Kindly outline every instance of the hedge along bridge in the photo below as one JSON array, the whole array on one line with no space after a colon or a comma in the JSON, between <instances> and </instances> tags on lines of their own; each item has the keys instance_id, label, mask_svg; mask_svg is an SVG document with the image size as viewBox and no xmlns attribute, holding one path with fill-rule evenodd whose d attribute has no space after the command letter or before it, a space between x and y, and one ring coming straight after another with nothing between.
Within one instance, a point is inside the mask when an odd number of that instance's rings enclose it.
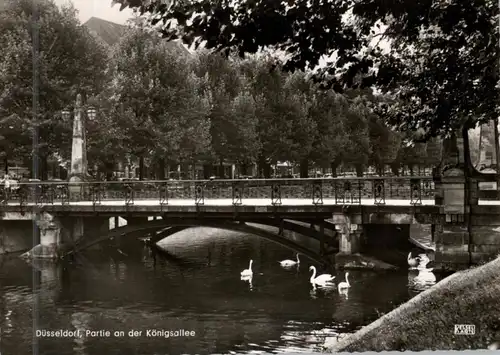
<instances>
[{"instance_id":1,"label":"hedge along bridge","mask_svg":"<svg viewBox=\"0 0 500 355\"><path fill-rule=\"evenodd\" d=\"M3 188L0 192L4 220L29 219L37 217L41 235L38 256L54 257L63 240L80 250L110 238L125 235L135 237L151 233L154 242L189 226L208 226L250 233L272 240L301 253L317 261L327 262L335 254L351 256L363 250L363 242L361 238L364 224L414 223L414 220L428 221L439 212L434 202L435 189L432 177L418 177L388 178L284 179L161 181L93 182L51 182L21 183L8 191ZM312 250L284 236L283 230L289 230L305 235L319 242L319 250ZM127 226L109 231L109 218L119 216L128 220ZM280 228L278 234L250 225L246 221ZM161 217L161 220L147 221L150 216ZM355 216L360 216L363 221L357 221ZM349 218L345 218L349 206Z\"/></svg>"}]
</instances>

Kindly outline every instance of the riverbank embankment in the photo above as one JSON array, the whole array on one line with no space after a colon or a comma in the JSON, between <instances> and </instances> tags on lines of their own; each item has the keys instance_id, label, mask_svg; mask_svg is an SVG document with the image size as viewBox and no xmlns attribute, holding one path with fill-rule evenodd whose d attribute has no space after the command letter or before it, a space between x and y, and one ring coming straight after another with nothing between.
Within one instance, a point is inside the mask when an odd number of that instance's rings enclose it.
<instances>
[{"instance_id":1,"label":"riverbank embankment","mask_svg":"<svg viewBox=\"0 0 500 355\"><path fill-rule=\"evenodd\" d=\"M491 344L500 340L500 256L498 258L482 266L456 273L444 279L428 290L421 293L404 304L353 334L338 341L334 339L328 340L325 344L325 352L399 351L488 349ZM475 325L475 335L455 335L455 325Z\"/></svg>"}]
</instances>

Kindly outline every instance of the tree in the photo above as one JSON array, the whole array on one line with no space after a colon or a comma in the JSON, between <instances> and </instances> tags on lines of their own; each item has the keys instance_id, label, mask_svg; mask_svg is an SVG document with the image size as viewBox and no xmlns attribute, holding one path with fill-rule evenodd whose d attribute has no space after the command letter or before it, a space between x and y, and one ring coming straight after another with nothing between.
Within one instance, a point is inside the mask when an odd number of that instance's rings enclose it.
<instances>
[{"instance_id":1,"label":"tree","mask_svg":"<svg viewBox=\"0 0 500 355\"><path fill-rule=\"evenodd\" d=\"M277 48L288 54L286 69L314 68L323 56L335 56L321 72L320 79L332 85L338 91L344 88L375 85L398 98L392 105L386 104L386 113L392 125L400 130L411 131L421 127L424 131L423 139L433 136L448 136L466 123L486 122L498 116L498 57L500 53L498 31L498 4L492 0L473 0L427 1L399 0L391 1L365 0L313 1L299 0L286 2L242 0L229 2L204 0L196 1L174 1L167 5L164 1L114 0L124 7L129 6L151 15L151 24L160 25L160 32L167 38L181 38L186 43L203 44L207 47L224 51L235 50L239 53L254 53L263 47ZM381 38L391 42L391 49L386 51L379 45Z\"/></svg>"},{"instance_id":2,"label":"tree","mask_svg":"<svg viewBox=\"0 0 500 355\"><path fill-rule=\"evenodd\" d=\"M336 93L332 90L322 91L316 92L311 99L313 103L311 111L311 116L316 120L316 135L312 150L311 159L312 161L322 167L330 167L332 171L333 176L336 176L336 172L338 167L341 163L344 156L345 147L350 143L346 131L345 123L346 118L345 115L347 103L342 95Z\"/></svg>"},{"instance_id":3,"label":"tree","mask_svg":"<svg viewBox=\"0 0 500 355\"><path fill-rule=\"evenodd\" d=\"M230 109L232 121L231 122L231 130L234 134L228 137L228 147L230 154L229 158L238 163L242 168L242 175L247 175L247 166L255 161L261 148L261 143L257 131L258 119L256 106L252 96L247 90L243 90L232 100Z\"/></svg>"},{"instance_id":4,"label":"tree","mask_svg":"<svg viewBox=\"0 0 500 355\"><path fill-rule=\"evenodd\" d=\"M311 99L314 89L311 84L307 79L305 73L301 71L296 72L287 76L285 84L285 101L289 108L284 108L289 114L287 120L290 126L288 141L288 160L300 163L300 175L303 179L308 177L309 167L314 141L317 134L317 124L314 118L311 114L312 103Z\"/></svg>"},{"instance_id":5,"label":"tree","mask_svg":"<svg viewBox=\"0 0 500 355\"><path fill-rule=\"evenodd\" d=\"M369 114L369 128L370 144L371 148L370 163L374 165L379 175L383 175L385 166L395 161L397 157L401 142L401 135L389 129L384 123L381 117L375 114Z\"/></svg>"},{"instance_id":6,"label":"tree","mask_svg":"<svg viewBox=\"0 0 500 355\"><path fill-rule=\"evenodd\" d=\"M71 121L64 121L59 112L73 102L77 93L90 94L99 92L104 85L107 56L106 50L98 44L86 29L80 25L76 17L76 10L70 5L60 8L51 0L9 0L6 7L0 14L0 43L2 47L0 54L0 116L6 125L9 121L10 132L1 132L5 139L13 146L18 146L15 151L6 151L5 155L22 155L39 160L39 171L32 172L37 176L47 178L47 158L54 153L68 159L71 145ZM34 94L36 99L36 110L32 109ZM33 78L36 79L37 86L33 88ZM35 62L37 72L33 72ZM39 43L34 48L32 43ZM38 29L33 31L35 25Z\"/></svg>"},{"instance_id":7,"label":"tree","mask_svg":"<svg viewBox=\"0 0 500 355\"><path fill-rule=\"evenodd\" d=\"M234 159L236 158L231 150L234 149L234 138L241 136L238 132L238 120L233 114L231 107L234 101L240 92L242 83L238 74L237 62L225 59L217 53L213 53L206 51L202 51L196 60L195 73L200 78L201 92L208 99L209 105L210 128L212 155L213 160L209 158L209 163L205 167L205 175L212 175L210 167L214 160L219 163L219 177L224 175L223 164L226 159Z\"/></svg>"},{"instance_id":8,"label":"tree","mask_svg":"<svg viewBox=\"0 0 500 355\"><path fill-rule=\"evenodd\" d=\"M192 161L197 154L207 146L207 136L205 130L209 121L206 113L208 109L207 100L199 96L197 78L191 74L192 70L189 58L181 57L177 52L173 53L168 45L145 28L140 26L131 29L115 48L112 57L112 69L113 77L112 88L115 106L124 106L126 121L121 120L122 128L128 138L130 153L139 158L140 172L140 179L144 178L144 167L146 157L157 165L160 178L164 178L165 162Z\"/></svg>"},{"instance_id":9,"label":"tree","mask_svg":"<svg viewBox=\"0 0 500 355\"><path fill-rule=\"evenodd\" d=\"M269 57L260 59L252 58L246 63L242 63L242 72L248 82L248 87L256 106L256 114L258 118L257 131L259 139L262 144L257 159L259 175L269 178L271 174L271 164L292 159L290 148L290 137L292 133L292 128L293 116L300 111L300 107L291 102L288 94L290 91L285 89L286 83L286 77L278 66L271 74L268 70L276 64L273 59Z\"/></svg>"},{"instance_id":10,"label":"tree","mask_svg":"<svg viewBox=\"0 0 500 355\"><path fill-rule=\"evenodd\" d=\"M345 129L349 142L344 153L343 162L355 166L357 176L363 176L363 171L367 164L371 153L369 129L368 119L371 113L360 98L356 97L355 99L350 101L346 114Z\"/></svg>"}]
</instances>

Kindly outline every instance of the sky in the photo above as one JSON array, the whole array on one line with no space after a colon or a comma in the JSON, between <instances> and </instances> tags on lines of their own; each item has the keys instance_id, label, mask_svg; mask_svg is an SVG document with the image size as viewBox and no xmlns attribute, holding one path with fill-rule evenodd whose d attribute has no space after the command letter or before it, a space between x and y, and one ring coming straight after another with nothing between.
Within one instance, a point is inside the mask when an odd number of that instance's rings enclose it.
<instances>
[{"instance_id":1,"label":"sky","mask_svg":"<svg viewBox=\"0 0 500 355\"><path fill-rule=\"evenodd\" d=\"M55 4L62 5L71 1L79 12L78 16L80 21L82 24L92 17L96 17L113 22L123 24L132 16L131 10L127 8L122 11L119 10L120 6L118 4L113 6L111 0L55 0Z\"/></svg>"}]
</instances>

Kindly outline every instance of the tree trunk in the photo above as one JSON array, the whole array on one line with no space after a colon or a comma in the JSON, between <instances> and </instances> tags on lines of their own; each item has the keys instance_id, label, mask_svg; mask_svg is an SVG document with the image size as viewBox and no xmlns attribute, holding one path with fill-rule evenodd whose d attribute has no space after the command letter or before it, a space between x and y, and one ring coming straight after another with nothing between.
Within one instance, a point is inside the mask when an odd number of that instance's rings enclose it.
<instances>
[{"instance_id":1,"label":"tree trunk","mask_svg":"<svg viewBox=\"0 0 500 355\"><path fill-rule=\"evenodd\" d=\"M164 158L160 158L158 162L158 167L157 178L160 180L165 180L165 160Z\"/></svg>"},{"instance_id":2,"label":"tree trunk","mask_svg":"<svg viewBox=\"0 0 500 355\"><path fill-rule=\"evenodd\" d=\"M42 155L40 156L39 157L39 162L38 167L40 179L43 181L48 180L48 163L47 161L48 159L46 155Z\"/></svg>"},{"instance_id":3,"label":"tree trunk","mask_svg":"<svg viewBox=\"0 0 500 355\"><path fill-rule=\"evenodd\" d=\"M332 171L331 170L332 176L333 177L337 177L337 170L341 163L341 157L337 156L334 160L330 162L330 167Z\"/></svg>"},{"instance_id":4,"label":"tree trunk","mask_svg":"<svg viewBox=\"0 0 500 355\"><path fill-rule=\"evenodd\" d=\"M359 177L363 177L364 169L363 165L361 164L355 164L356 176Z\"/></svg>"},{"instance_id":5,"label":"tree trunk","mask_svg":"<svg viewBox=\"0 0 500 355\"><path fill-rule=\"evenodd\" d=\"M400 169L399 163L394 163L394 162L390 164L390 166L392 173L396 176L400 176L399 167Z\"/></svg>"},{"instance_id":6,"label":"tree trunk","mask_svg":"<svg viewBox=\"0 0 500 355\"><path fill-rule=\"evenodd\" d=\"M264 165L263 170L263 174L265 179L267 179L271 178L271 166L270 164L266 162Z\"/></svg>"},{"instance_id":7,"label":"tree trunk","mask_svg":"<svg viewBox=\"0 0 500 355\"><path fill-rule=\"evenodd\" d=\"M139 159L139 180L144 180L144 157L141 155Z\"/></svg>"},{"instance_id":8,"label":"tree trunk","mask_svg":"<svg viewBox=\"0 0 500 355\"><path fill-rule=\"evenodd\" d=\"M204 164L203 167L203 178L206 180L210 178L213 174L213 168L212 164Z\"/></svg>"},{"instance_id":9,"label":"tree trunk","mask_svg":"<svg viewBox=\"0 0 500 355\"><path fill-rule=\"evenodd\" d=\"M240 166L240 175L247 176L248 174L248 164L246 163L241 163Z\"/></svg>"},{"instance_id":10,"label":"tree trunk","mask_svg":"<svg viewBox=\"0 0 500 355\"><path fill-rule=\"evenodd\" d=\"M57 174L57 170L56 168L58 164L57 162L53 162L52 165L52 177L54 178L58 178Z\"/></svg>"},{"instance_id":11,"label":"tree trunk","mask_svg":"<svg viewBox=\"0 0 500 355\"><path fill-rule=\"evenodd\" d=\"M218 171L219 178L220 178L224 179L225 177L224 168L224 164L223 166L224 159L222 158L220 158L219 163L219 173Z\"/></svg>"},{"instance_id":12,"label":"tree trunk","mask_svg":"<svg viewBox=\"0 0 500 355\"><path fill-rule=\"evenodd\" d=\"M6 154L4 157L4 172L6 176L9 172L8 165L8 157Z\"/></svg>"},{"instance_id":13,"label":"tree trunk","mask_svg":"<svg viewBox=\"0 0 500 355\"><path fill-rule=\"evenodd\" d=\"M257 165L257 177L260 178L264 177L265 173L266 158L265 160L265 158L261 153L258 158Z\"/></svg>"},{"instance_id":14,"label":"tree trunk","mask_svg":"<svg viewBox=\"0 0 500 355\"><path fill-rule=\"evenodd\" d=\"M300 178L308 178L309 168L309 163L307 159L305 159L300 162L299 170L300 172Z\"/></svg>"},{"instance_id":15,"label":"tree trunk","mask_svg":"<svg viewBox=\"0 0 500 355\"><path fill-rule=\"evenodd\" d=\"M106 162L104 168L105 168L105 172L106 180L108 181L112 180L113 176L113 170L114 164L110 162Z\"/></svg>"},{"instance_id":16,"label":"tree trunk","mask_svg":"<svg viewBox=\"0 0 500 355\"><path fill-rule=\"evenodd\" d=\"M267 161L264 155L259 155L257 166L258 172L257 171L258 177L259 178L266 178L266 179L271 177L271 166Z\"/></svg>"},{"instance_id":17,"label":"tree trunk","mask_svg":"<svg viewBox=\"0 0 500 355\"><path fill-rule=\"evenodd\" d=\"M184 161L180 163L180 167L181 171L180 175L184 181L184 179L189 179L190 171L190 164L187 162Z\"/></svg>"}]
</instances>

